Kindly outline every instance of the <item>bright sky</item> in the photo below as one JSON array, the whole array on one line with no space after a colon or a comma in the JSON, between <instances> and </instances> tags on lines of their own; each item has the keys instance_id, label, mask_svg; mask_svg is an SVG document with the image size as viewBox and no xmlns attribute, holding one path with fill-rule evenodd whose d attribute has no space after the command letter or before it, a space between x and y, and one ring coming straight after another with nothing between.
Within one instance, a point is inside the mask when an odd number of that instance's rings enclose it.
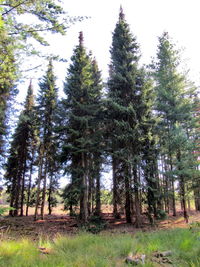
<instances>
[{"instance_id":1,"label":"bright sky","mask_svg":"<svg viewBox=\"0 0 200 267\"><path fill-rule=\"evenodd\" d=\"M118 17L120 5L122 5L128 23L132 32L137 38L140 48L142 56L141 63L148 64L151 62L151 58L155 56L158 43L158 38L164 31L168 31L173 40L177 44L177 48L185 48L182 56L186 69L190 69L190 78L199 85L200 81L200 36L199 32L200 20L199 10L200 10L200 0L103 0L99 1L95 0L75 0L71 1L63 0L65 8L70 16L89 16L90 18L77 23L69 28L66 36L62 37L58 35L54 35L49 39L51 46L47 49L52 52L57 53L62 57L66 58L69 62L74 48L78 43L78 35L81 30L84 34L84 42L87 49L92 51L97 60L104 79L107 78L108 67L110 55L109 51L112 40L112 33L115 27ZM59 87L62 87L62 82L65 76L68 63L63 64L56 64L56 72L59 82ZM23 96L26 95L27 85L23 85L23 89L20 85ZM37 75L29 73L29 77L41 77L41 73ZM42 68L46 72L46 65ZM36 88L37 79L34 82Z\"/></svg>"},{"instance_id":2,"label":"bright sky","mask_svg":"<svg viewBox=\"0 0 200 267\"><path fill-rule=\"evenodd\" d=\"M136 36L141 48L142 57L141 61L146 64L150 63L152 56L155 56L158 42L158 38L164 31L168 31L178 48L185 48L183 58L186 59L186 65L191 71L191 77L198 82L200 81L200 36L199 32L200 20L199 10L200 10L200 0L103 0L99 1L95 0L78 0L68 1L64 0L66 9L70 15L82 15L91 16L91 19L78 23L70 28L64 42L63 41L57 42L57 46L62 55L68 58L71 56L73 47L78 43L78 32L83 31L85 40L85 46L92 51L98 62L101 70L104 77L107 77L107 73L109 61L109 49L111 45L112 35L115 25L118 19L119 10L120 4L123 7L127 22L130 24L131 31Z\"/></svg>"}]
</instances>

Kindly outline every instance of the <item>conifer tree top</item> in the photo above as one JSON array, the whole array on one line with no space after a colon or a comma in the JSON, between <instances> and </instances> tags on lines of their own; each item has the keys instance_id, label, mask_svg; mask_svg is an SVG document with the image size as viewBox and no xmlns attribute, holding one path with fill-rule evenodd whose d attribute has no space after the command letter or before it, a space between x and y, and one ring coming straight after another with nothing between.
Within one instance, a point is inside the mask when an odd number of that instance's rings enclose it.
<instances>
[{"instance_id":1,"label":"conifer tree top","mask_svg":"<svg viewBox=\"0 0 200 267\"><path fill-rule=\"evenodd\" d=\"M125 18L125 16L122 6L120 6L119 20L124 20Z\"/></svg>"},{"instance_id":2,"label":"conifer tree top","mask_svg":"<svg viewBox=\"0 0 200 267\"><path fill-rule=\"evenodd\" d=\"M82 30L79 34L79 46L81 46L82 48L84 39L83 37L83 33Z\"/></svg>"}]
</instances>

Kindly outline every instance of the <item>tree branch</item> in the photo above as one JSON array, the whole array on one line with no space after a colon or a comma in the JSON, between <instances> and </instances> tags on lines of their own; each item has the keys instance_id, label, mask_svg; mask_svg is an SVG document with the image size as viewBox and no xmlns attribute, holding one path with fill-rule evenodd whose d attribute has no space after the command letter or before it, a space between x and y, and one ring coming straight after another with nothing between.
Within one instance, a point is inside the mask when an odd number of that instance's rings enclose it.
<instances>
[{"instance_id":1,"label":"tree branch","mask_svg":"<svg viewBox=\"0 0 200 267\"><path fill-rule=\"evenodd\" d=\"M2 16L6 15L12 11L12 10L17 8L21 5L25 3L27 0L25 0L19 3L14 6L13 6L8 10L2 14Z\"/></svg>"},{"instance_id":2,"label":"tree branch","mask_svg":"<svg viewBox=\"0 0 200 267\"><path fill-rule=\"evenodd\" d=\"M23 31L27 33L28 33L38 32L49 31L57 28L55 27L47 27L49 28L39 29L27 30L27 31L23 29L18 29L18 32L12 32L8 34L10 35L16 35L20 33L20 31ZM63 27L64 30L68 28L67 27Z\"/></svg>"}]
</instances>

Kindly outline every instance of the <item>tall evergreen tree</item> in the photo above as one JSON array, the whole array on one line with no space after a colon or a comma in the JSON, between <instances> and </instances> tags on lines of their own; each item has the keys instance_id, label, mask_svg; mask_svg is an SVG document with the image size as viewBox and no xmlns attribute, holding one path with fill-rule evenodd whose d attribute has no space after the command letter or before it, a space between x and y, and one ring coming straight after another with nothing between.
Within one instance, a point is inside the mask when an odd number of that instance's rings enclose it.
<instances>
[{"instance_id":1,"label":"tall evergreen tree","mask_svg":"<svg viewBox=\"0 0 200 267\"><path fill-rule=\"evenodd\" d=\"M140 221L139 201L138 180L138 174L137 170L138 160L138 140L136 139L137 125L138 124L137 117L138 101L140 93L139 82L138 76L139 72L138 62L139 58L139 46L130 31L129 26L125 20L124 14L122 8L121 8L118 21L114 30L111 51L111 55L110 76L108 84L109 89L108 96L108 107L110 127L110 138L113 169L113 195L114 213L116 217L118 212L117 207L119 196L118 190L121 185L125 190L125 210L127 222L132 222L132 190L133 192L132 182L134 179L135 210L136 214L136 223L139 227Z\"/></svg>"},{"instance_id":2,"label":"tall evergreen tree","mask_svg":"<svg viewBox=\"0 0 200 267\"><path fill-rule=\"evenodd\" d=\"M93 176L92 178L94 168L93 164L97 164L99 156L98 152L99 140L98 124L97 118L99 111L100 92L101 88L100 84L100 74L94 61L92 65L91 59L88 55L83 44L83 35L81 31L79 38L79 43L74 50L74 53L71 59L71 64L69 68L65 83L64 91L67 96L64 107L67 109L67 139L65 144L64 144L62 156L63 161L70 161L69 172L71 176L71 182L68 188L69 205L72 213L73 204L77 204L80 203L80 218L83 222L87 221L89 217L91 196L92 196L90 189L93 183ZM99 183L99 178L96 174L97 183Z\"/></svg>"},{"instance_id":3,"label":"tall evergreen tree","mask_svg":"<svg viewBox=\"0 0 200 267\"><path fill-rule=\"evenodd\" d=\"M193 107L192 107L191 94L194 94L195 89L188 86L185 75L181 74L179 69L180 59L179 54L172 43L168 34L165 31L159 39L159 43L157 55L157 61L154 66L154 75L156 83L156 108L160 123L158 124L159 128L159 138L160 152L165 171L164 175L166 187L168 212L171 204L174 217L176 214L175 187L175 181L178 180L180 187L180 194L185 218L187 221L186 198L185 189L186 191L185 168L183 163L185 160L185 155L191 155L191 151L188 150L190 141L188 136L187 138L188 123L192 118ZM169 197L171 194L172 203L169 202L170 198ZM188 164L187 169L191 167ZM182 148L185 152L181 152Z\"/></svg>"},{"instance_id":4,"label":"tall evergreen tree","mask_svg":"<svg viewBox=\"0 0 200 267\"><path fill-rule=\"evenodd\" d=\"M8 161L6 167L6 172L5 177L7 181L8 189L10 196L10 206L16 210L10 212L11 215L18 215L20 210L20 215L23 216L24 215L25 195L26 190L29 198L30 192L29 193L30 187L33 161L34 161L35 149L37 143L36 128L34 112L34 99L32 85L30 84L25 102L24 109L21 113L18 122L18 124L13 136L13 142L12 140ZM30 173L28 187L28 191L27 188L26 178L29 171ZM27 204L28 205L29 200Z\"/></svg>"},{"instance_id":5,"label":"tall evergreen tree","mask_svg":"<svg viewBox=\"0 0 200 267\"><path fill-rule=\"evenodd\" d=\"M52 60L50 60L48 66L47 73L40 82L39 85L40 88L38 98L38 108L37 106L38 114L38 123L40 135L40 139L38 163L38 169L37 192L35 214L35 220L37 219L38 207L41 204L41 218L44 219L44 209L47 190L47 181L49 177L51 186L53 186L53 176L57 174L55 174L56 169L55 158L56 153L55 132L55 115L57 104L57 98L56 77L54 76L53 69ZM52 197L51 195L53 187L48 190L50 194L49 200L50 202Z\"/></svg>"}]
</instances>

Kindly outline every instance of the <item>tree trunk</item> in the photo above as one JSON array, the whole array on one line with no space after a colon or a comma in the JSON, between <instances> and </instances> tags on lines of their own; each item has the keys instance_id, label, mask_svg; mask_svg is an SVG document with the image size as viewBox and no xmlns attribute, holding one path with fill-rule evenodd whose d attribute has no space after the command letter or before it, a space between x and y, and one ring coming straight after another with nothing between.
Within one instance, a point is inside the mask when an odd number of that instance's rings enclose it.
<instances>
[{"instance_id":1,"label":"tree trunk","mask_svg":"<svg viewBox=\"0 0 200 267\"><path fill-rule=\"evenodd\" d=\"M37 190L36 201L35 209L34 220L36 221L38 217L38 210L40 199L41 187L40 189L41 185L42 176L43 168L43 159L41 155L39 167L38 180Z\"/></svg>"},{"instance_id":2,"label":"tree trunk","mask_svg":"<svg viewBox=\"0 0 200 267\"><path fill-rule=\"evenodd\" d=\"M83 223L87 222L88 220L88 202L87 204L88 198L88 191L87 176L87 172L86 168L87 168L86 156L82 151L81 161L81 165L83 173L82 176L82 185L81 189L80 204L80 218Z\"/></svg>"},{"instance_id":3,"label":"tree trunk","mask_svg":"<svg viewBox=\"0 0 200 267\"><path fill-rule=\"evenodd\" d=\"M15 209L14 212L14 216L18 216L19 206L19 201L21 190L20 191L21 177L21 173L22 172L18 173L17 177L17 181L15 193L14 208Z\"/></svg>"},{"instance_id":4,"label":"tree trunk","mask_svg":"<svg viewBox=\"0 0 200 267\"><path fill-rule=\"evenodd\" d=\"M47 178L47 169L48 165L47 158L45 160L45 167L44 171L43 184L42 196L41 211L41 220L44 220L44 210L45 206L46 194Z\"/></svg>"},{"instance_id":5,"label":"tree trunk","mask_svg":"<svg viewBox=\"0 0 200 267\"><path fill-rule=\"evenodd\" d=\"M26 211L26 216L28 216L29 205L30 201L31 188L32 178L33 164L33 162L31 162L30 171L29 177L29 181L27 195Z\"/></svg>"},{"instance_id":6,"label":"tree trunk","mask_svg":"<svg viewBox=\"0 0 200 267\"><path fill-rule=\"evenodd\" d=\"M180 192L183 208L183 212L184 218L186 222L187 224L188 222L189 216L188 216L186 204L185 188L185 183L184 178L182 174L180 174ZM180 164L181 161L181 155L180 148L177 153L177 159ZM181 171L181 167L179 167L179 171Z\"/></svg>"},{"instance_id":7,"label":"tree trunk","mask_svg":"<svg viewBox=\"0 0 200 267\"><path fill-rule=\"evenodd\" d=\"M172 204L173 216L176 216L176 208L175 193L174 179L174 175L171 174L171 178L172 194ZM172 173L173 169L172 161L171 150L170 152L170 170Z\"/></svg>"},{"instance_id":8,"label":"tree trunk","mask_svg":"<svg viewBox=\"0 0 200 267\"><path fill-rule=\"evenodd\" d=\"M91 174L91 171L88 178L88 202L87 200L88 206L88 212L89 216L91 215L92 201L92 195L93 183L92 179L93 181L93 178Z\"/></svg>"},{"instance_id":9,"label":"tree trunk","mask_svg":"<svg viewBox=\"0 0 200 267\"><path fill-rule=\"evenodd\" d=\"M10 195L11 195L10 200L10 207L13 208L14 208L15 193L16 187L16 180L12 182L11 192ZM14 216L14 210L9 210L9 216Z\"/></svg>"},{"instance_id":10,"label":"tree trunk","mask_svg":"<svg viewBox=\"0 0 200 267\"><path fill-rule=\"evenodd\" d=\"M128 223L132 223L131 208L131 187L130 185L131 173L130 169L129 164L128 162L125 162L123 169L124 169L124 173L125 187L125 210L126 222Z\"/></svg>"},{"instance_id":11,"label":"tree trunk","mask_svg":"<svg viewBox=\"0 0 200 267\"><path fill-rule=\"evenodd\" d=\"M52 205L51 201L52 197L52 187L53 175L51 174L50 176L49 189L48 204L48 215L51 215L52 213Z\"/></svg>"},{"instance_id":12,"label":"tree trunk","mask_svg":"<svg viewBox=\"0 0 200 267\"><path fill-rule=\"evenodd\" d=\"M24 193L25 189L25 181L26 167L26 159L25 157L24 166L22 178L22 182L21 197L21 207L20 216L23 216L24 206L24 195L25 191Z\"/></svg>"},{"instance_id":13,"label":"tree trunk","mask_svg":"<svg viewBox=\"0 0 200 267\"><path fill-rule=\"evenodd\" d=\"M95 214L98 216L100 216L101 212L101 199L100 184L100 170L98 170L96 176L96 203Z\"/></svg>"},{"instance_id":14,"label":"tree trunk","mask_svg":"<svg viewBox=\"0 0 200 267\"><path fill-rule=\"evenodd\" d=\"M139 192L139 186L137 174L137 166L134 166L133 169L134 186L134 190L135 202L135 224L136 228L142 227L141 226L141 218L140 209Z\"/></svg>"},{"instance_id":15,"label":"tree trunk","mask_svg":"<svg viewBox=\"0 0 200 267\"><path fill-rule=\"evenodd\" d=\"M165 179L165 187L164 185L165 191L165 211L169 214L170 209L169 206L169 179L167 175L165 173L164 181ZM168 170L167 163L166 164L166 160L165 158L164 167L165 172L169 171Z\"/></svg>"},{"instance_id":16,"label":"tree trunk","mask_svg":"<svg viewBox=\"0 0 200 267\"><path fill-rule=\"evenodd\" d=\"M196 211L200 211L200 192L199 188L195 188L194 191L194 195L195 205L195 209Z\"/></svg>"},{"instance_id":17,"label":"tree trunk","mask_svg":"<svg viewBox=\"0 0 200 267\"><path fill-rule=\"evenodd\" d=\"M112 160L113 177L113 215L115 218L119 218L118 205L117 207L118 201L117 202L118 197L117 182L117 161L115 157L113 157Z\"/></svg>"}]
</instances>

